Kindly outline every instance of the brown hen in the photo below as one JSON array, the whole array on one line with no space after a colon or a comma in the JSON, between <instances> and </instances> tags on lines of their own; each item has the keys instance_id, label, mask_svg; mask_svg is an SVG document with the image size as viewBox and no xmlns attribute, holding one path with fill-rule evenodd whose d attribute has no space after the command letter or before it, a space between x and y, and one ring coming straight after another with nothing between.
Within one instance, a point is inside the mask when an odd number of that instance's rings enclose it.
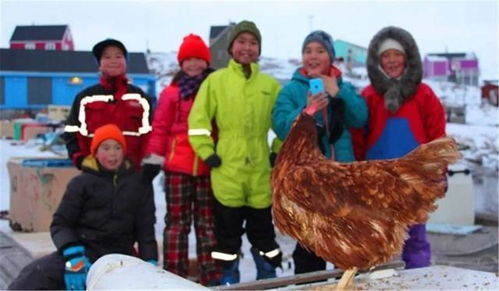
<instances>
[{"instance_id":1,"label":"brown hen","mask_svg":"<svg viewBox=\"0 0 499 291\"><path fill-rule=\"evenodd\" d=\"M460 158L456 143L452 138L444 137L418 147L403 158L387 160L340 163L325 159L316 144L317 138L314 119L310 116L302 113L295 122L279 153L272 175L273 195L273 214L276 226L284 233L298 240L300 244L324 259L345 270L355 267L365 269L387 262L395 255L400 254L409 225L426 222L429 212L436 209L435 200L444 196L446 185L446 167Z\"/></svg>"}]
</instances>

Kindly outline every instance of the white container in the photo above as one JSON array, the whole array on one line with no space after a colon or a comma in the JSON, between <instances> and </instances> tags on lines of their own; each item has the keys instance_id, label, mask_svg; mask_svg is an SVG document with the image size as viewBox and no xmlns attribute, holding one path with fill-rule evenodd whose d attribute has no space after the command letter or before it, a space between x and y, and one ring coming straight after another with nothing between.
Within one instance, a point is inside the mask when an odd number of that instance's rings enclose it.
<instances>
[{"instance_id":1,"label":"white container","mask_svg":"<svg viewBox=\"0 0 499 291\"><path fill-rule=\"evenodd\" d=\"M116 290L127 289L140 289L144 290L159 289L188 290L211 290L203 286L195 283L172 273L168 272L138 258L130 256L118 254L110 254L99 258L90 268L87 278L87 290L110 289Z\"/></svg>"}]
</instances>

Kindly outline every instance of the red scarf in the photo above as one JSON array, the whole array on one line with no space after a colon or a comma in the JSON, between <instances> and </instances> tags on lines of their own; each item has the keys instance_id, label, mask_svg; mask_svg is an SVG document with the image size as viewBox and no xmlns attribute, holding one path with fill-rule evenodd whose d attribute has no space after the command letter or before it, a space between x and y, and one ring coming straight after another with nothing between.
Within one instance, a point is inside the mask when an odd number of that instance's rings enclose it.
<instances>
[{"instance_id":1,"label":"red scarf","mask_svg":"<svg viewBox=\"0 0 499 291\"><path fill-rule=\"evenodd\" d=\"M341 77L342 76L342 72L336 67L333 65L331 65L329 72L327 75L329 76L333 76L334 75L337 79ZM300 73L303 75L308 77L308 72L303 66L300 70Z\"/></svg>"}]
</instances>

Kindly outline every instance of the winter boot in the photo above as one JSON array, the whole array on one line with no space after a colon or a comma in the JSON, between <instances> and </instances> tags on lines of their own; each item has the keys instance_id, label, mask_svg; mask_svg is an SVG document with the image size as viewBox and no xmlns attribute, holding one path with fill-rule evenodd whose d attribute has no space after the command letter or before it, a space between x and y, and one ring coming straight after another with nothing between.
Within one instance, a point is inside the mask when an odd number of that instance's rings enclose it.
<instances>
[{"instance_id":1,"label":"winter boot","mask_svg":"<svg viewBox=\"0 0 499 291\"><path fill-rule=\"evenodd\" d=\"M257 275L256 280L263 279L276 278L276 273L275 268L279 266L280 266L281 262L282 254L276 255L280 257L277 258L279 262L275 259L271 261L268 258L264 257L264 253L260 251L253 247L252 246L251 251L256 267L257 271ZM274 264L271 264L272 261Z\"/></svg>"},{"instance_id":2,"label":"winter boot","mask_svg":"<svg viewBox=\"0 0 499 291\"><path fill-rule=\"evenodd\" d=\"M220 285L230 285L234 284L239 283L240 279L239 264L239 259L236 259L236 260L229 262L224 263L222 267L222 276L220 280Z\"/></svg>"}]
</instances>

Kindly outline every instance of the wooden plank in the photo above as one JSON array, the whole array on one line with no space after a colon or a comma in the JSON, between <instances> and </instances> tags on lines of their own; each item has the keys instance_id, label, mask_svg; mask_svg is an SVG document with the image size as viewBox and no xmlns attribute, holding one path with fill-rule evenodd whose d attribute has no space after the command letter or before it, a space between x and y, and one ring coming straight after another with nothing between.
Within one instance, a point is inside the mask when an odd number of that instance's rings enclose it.
<instances>
[{"instance_id":1,"label":"wooden plank","mask_svg":"<svg viewBox=\"0 0 499 291\"><path fill-rule=\"evenodd\" d=\"M24 249L11 238L0 231L0 290L5 290L12 281L19 273L21 269L32 261L33 261L33 257Z\"/></svg>"},{"instance_id":2,"label":"wooden plank","mask_svg":"<svg viewBox=\"0 0 499 291\"><path fill-rule=\"evenodd\" d=\"M301 284L330 279L331 278L339 278L343 274L343 270L339 269L329 270L319 271L295 275L262 280L259 280L248 282L225 286L218 286L214 289L221 290L258 290L274 288L290 285ZM370 271L394 268L402 268L406 265L401 261L395 261L379 266Z\"/></svg>"}]
</instances>

